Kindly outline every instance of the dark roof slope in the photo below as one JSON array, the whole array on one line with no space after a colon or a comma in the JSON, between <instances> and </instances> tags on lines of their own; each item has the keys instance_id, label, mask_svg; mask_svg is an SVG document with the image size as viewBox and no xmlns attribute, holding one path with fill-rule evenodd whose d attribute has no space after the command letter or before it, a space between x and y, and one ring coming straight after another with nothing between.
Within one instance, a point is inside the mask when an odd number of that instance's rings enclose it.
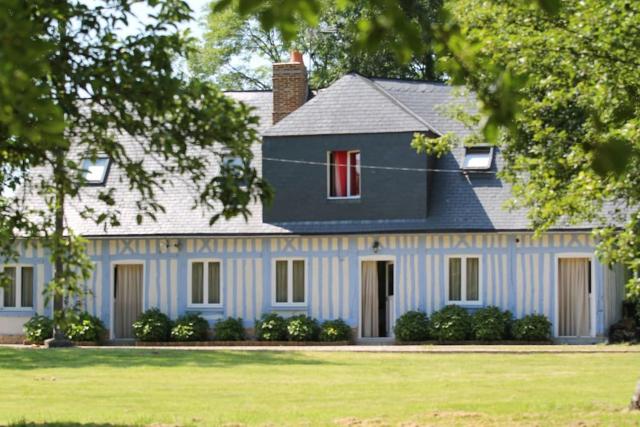
<instances>
[{"instance_id":1,"label":"dark roof slope","mask_svg":"<svg viewBox=\"0 0 640 427\"><path fill-rule=\"evenodd\" d=\"M528 222L524 212L507 212L502 206L511 196L511 188L499 180L495 174L502 164L501 156L497 153L490 173L463 174L460 169L464 155L464 148L459 147L436 161L434 167L442 171L433 173L428 218L371 221L367 220L308 222L269 224L262 222L262 206L256 203L251 206L252 216L246 221L241 217L219 221L210 227L209 222L210 213L191 209L195 190L192 184L182 177L175 177L158 197L158 202L165 207L166 213L158 216L158 222L146 221L140 226L135 221L137 195L129 190L122 172L112 167L105 185L114 188L122 225L107 230L81 218L79 213L83 206L92 205L99 209L101 204L97 199L98 187L86 187L82 193L82 200L70 203L67 208L67 221L76 232L88 236L262 235L267 234L308 234L463 231L503 231L528 229ZM470 131L446 114L447 105L462 103L468 108L473 108L472 97L457 95L453 88L440 83L416 82L403 80L369 79L353 74L345 76L277 124L272 126L272 93L267 91L245 92L229 92L228 96L254 107L260 121L258 131L265 136L362 133L427 132L438 134L453 132L463 135ZM157 168L159 160L144 157L140 143L124 134L119 138L132 158L142 158L147 168ZM254 156L253 165L261 174L262 168L261 145L256 143L252 149ZM32 199L32 204L42 204L36 199ZM210 173L218 173L215 167Z\"/></svg>"}]
</instances>

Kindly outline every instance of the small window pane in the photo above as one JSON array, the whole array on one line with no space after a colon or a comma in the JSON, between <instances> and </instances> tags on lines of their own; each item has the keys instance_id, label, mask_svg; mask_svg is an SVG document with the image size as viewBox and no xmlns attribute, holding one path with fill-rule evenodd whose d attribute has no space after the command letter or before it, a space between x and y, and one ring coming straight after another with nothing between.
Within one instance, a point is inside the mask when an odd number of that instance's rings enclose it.
<instances>
[{"instance_id":1,"label":"small window pane","mask_svg":"<svg viewBox=\"0 0 640 427\"><path fill-rule=\"evenodd\" d=\"M21 307L33 307L33 267L22 267L21 288Z\"/></svg>"},{"instance_id":2,"label":"small window pane","mask_svg":"<svg viewBox=\"0 0 640 427\"><path fill-rule=\"evenodd\" d=\"M204 300L203 294L203 290L204 276L203 278L204 271L203 262L194 262L192 265L192 304L202 304Z\"/></svg>"},{"instance_id":3,"label":"small window pane","mask_svg":"<svg viewBox=\"0 0 640 427\"><path fill-rule=\"evenodd\" d=\"M464 169L480 169L478 170L488 169L491 167L492 159L492 147L466 147L465 154L463 166Z\"/></svg>"},{"instance_id":4,"label":"small window pane","mask_svg":"<svg viewBox=\"0 0 640 427\"><path fill-rule=\"evenodd\" d=\"M360 152L351 152L349 156L350 156L350 196L356 196L360 195Z\"/></svg>"},{"instance_id":5,"label":"small window pane","mask_svg":"<svg viewBox=\"0 0 640 427\"><path fill-rule=\"evenodd\" d=\"M288 269L288 265L287 261L276 261L276 303L284 303L288 302L288 285L287 281Z\"/></svg>"},{"instance_id":6,"label":"small window pane","mask_svg":"<svg viewBox=\"0 0 640 427\"><path fill-rule=\"evenodd\" d=\"M220 263L216 262L210 262L208 265L208 304L220 304Z\"/></svg>"},{"instance_id":7,"label":"small window pane","mask_svg":"<svg viewBox=\"0 0 640 427\"><path fill-rule=\"evenodd\" d=\"M4 307L16 307L16 267L6 267L4 270L5 275L9 278L10 281L8 286L4 288Z\"/></svg>"},{"instance_id":8,"label":"small window pane","mask_svg":"<svg viewBox=\"0 0 640 427\"><path fill-rule=\"evenodd\" d=\"M461 301L461 258L449 258L449 301Z\"/></svg>"},{"instance_id":9,"label":"small window pane","mask_svg":"<svg viewBox=\"0 0 640 427\"><path fill-rule=\"evenodd\" d=\"M293 303L305 303L305 280L304 261L293 261L292 265L293 271Z\"/></svg>"},{"instance_id":10,"label":"small window pane","mask_svg":"<svg viewBox=\"0 0 640 427\"><path fill-rule=\"evenodd\" d=\"M347 151L335 151L330 153L330 163L329 167L330 181L330 197L347 197Z\"/></svg>"},{"instance_id":11,"label":"small window pane","mask_svg":"<svg viewBox=\"0 0 640 427\"><path fill-rule=\"evenodd\" d=\"M109 163L109 158L98 158L95 162L88 159L83 160L82 165L82 169L85 171L84 174L85 179L90 183L103 183L106 177L106 173Z\"/></svg>"},{"instance_id":12,"label":"small window pane","mask_svg":"<svg viewBox=\"0 0 640 427\"><path fill-rule=\"evenodd\" d=\"M479 258L466 258L466 299L469 301L479 301Z\"/></svg>"}]
</instances>

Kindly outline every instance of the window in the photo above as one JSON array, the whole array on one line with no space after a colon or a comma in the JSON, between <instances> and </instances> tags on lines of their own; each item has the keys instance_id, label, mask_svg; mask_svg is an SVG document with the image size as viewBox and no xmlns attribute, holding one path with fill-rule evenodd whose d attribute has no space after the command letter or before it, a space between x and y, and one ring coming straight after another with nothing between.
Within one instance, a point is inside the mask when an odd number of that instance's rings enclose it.
<instances>
[{"instance_id":1,"label":"window","mask_svg":"<svg viewBox=\"0 0 640 427\"><path fill-rule=\"evenodd\" d=\"M98 157L94 162L90 159L84 159L81 166L84 171L84 177L89 184L104 184L106 179L108 170L110 162L107 157Z\"/></svg>"},{"instance_id":2,"label":"window","mask_svg":"<svg viewBox=\"0 0 640 427\"><path fill-rule=\"evenodd\" d=\"M493 148L485 146L476 146L472 147L466 147L463 165L463 169L468 170L486 170L491 168L493 153Z\"/></svg>"},{"instance_id":3,"label":"window","mask_svg":"<svg viewBox=\"0 0 640 427\"><path fill-rule=\"evenodd\" d=\"M306 300L305 297L305 260L300 260L291 259L287 260L276 260L275 263L273 284L275 284L274 295L274 302L279 305L286 304L304 304Z\"/></svg>"},{"instance_id":4,"label":"window","mask_svg":"<svg viewBox=\"0 0 640 427\"><path fill-rule=\"evenodd\" d=\"M360 174L360 151L333 151L328 154L329 158L328 170L329 194L329 198L354 198L360 196Z\"/></svg>"},{"instance_id":5,"label":"window","mask_svg":"<svg viewBox=\"0 0 640 427\"><path fill-rule=\"evenodd\" d=\"M480 304L480 263L478 257L448 257L448 292L447 301L453 303L463 303Z\"/></svg>"},{"instance_id":6,"label":"window","mask_svg":"<svg viewBox=\"0 0 640 427\"><path fill-rule=\"evenodd\" d=\"M33 308L33 288L34 286L33 267L29 266L6 266L4 270L5 275L9 277L9 282L8 286L2 289L2 304L4 308Z\"/></svg>"},{"instance_id":7,"label":"window","mask_svg":"<svg viewBox=\"0 0 640 427\"><path fill-rule=\"evenodd\" d=\"M230 172L240 181L242 186L246 186L245 171L245 162L240 156L224 155L222 158L222 162L225 167L229 168Z\"/></svg>"},{"instance_id":8,"label":"window","mask_svg":"<svg viewBox=\"0 0 640 427\"><path fill-rule=\"evenodd\" d=\"M191 263L189 297L189 305L194 306L216 306L221 305L221 265L219 261L193 261Z\"/></svg>"}]
</instances>

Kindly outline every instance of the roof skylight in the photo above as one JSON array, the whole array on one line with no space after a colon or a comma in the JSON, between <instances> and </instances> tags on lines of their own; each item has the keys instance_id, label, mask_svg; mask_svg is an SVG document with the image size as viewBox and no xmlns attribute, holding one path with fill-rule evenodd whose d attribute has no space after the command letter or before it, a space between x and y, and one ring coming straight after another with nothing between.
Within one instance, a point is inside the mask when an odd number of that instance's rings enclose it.
<instances>
[{"instance_id":1,"label":"roof skylight","mask_svg":"<svg viewBox=\"0 0 640 427\"><path fill-rule=\"evenodd\" d=\"M463 169L468 170L487 170L491 168L493 157L493 147L483 146L477 146L473 147L465 147L465 154L463 164Z\"/></svg>"},{"instance_id":2,"label":"roof skylight","mask_svg":"<svg viewBox=\"0 0 640 427\"><path fill-rule=\"evenodd\" d=\"M84 171L84 176L88 183L96 185L104 184L106 179L110 161L107 157L98 157L94 162L90 159L84 159L81 166Z\"/></svg>"}]
</instances>

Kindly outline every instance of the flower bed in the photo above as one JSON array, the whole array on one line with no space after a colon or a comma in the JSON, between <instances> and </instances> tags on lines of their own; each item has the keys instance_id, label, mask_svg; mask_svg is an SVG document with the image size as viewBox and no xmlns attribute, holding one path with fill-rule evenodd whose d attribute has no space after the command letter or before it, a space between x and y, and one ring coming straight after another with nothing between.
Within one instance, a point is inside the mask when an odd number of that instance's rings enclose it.
<instances>
[{"instance_id":1,"label":"flower bed","mask_svg":"<svg viewBox=\"0 0 640 427\"><path fill-rule=\"evenodd\" d=\"M144 347L186 347L193 346L200 347L223 346L233 347L244 346L258 347L275 346L340 346L351 345L352 343L348 341L325 342L315 341L266 341L246 340L244 341L203 341L181 342L160 342L138 341L135 342L135 346Z\"/></svg>"}]
</instances>

